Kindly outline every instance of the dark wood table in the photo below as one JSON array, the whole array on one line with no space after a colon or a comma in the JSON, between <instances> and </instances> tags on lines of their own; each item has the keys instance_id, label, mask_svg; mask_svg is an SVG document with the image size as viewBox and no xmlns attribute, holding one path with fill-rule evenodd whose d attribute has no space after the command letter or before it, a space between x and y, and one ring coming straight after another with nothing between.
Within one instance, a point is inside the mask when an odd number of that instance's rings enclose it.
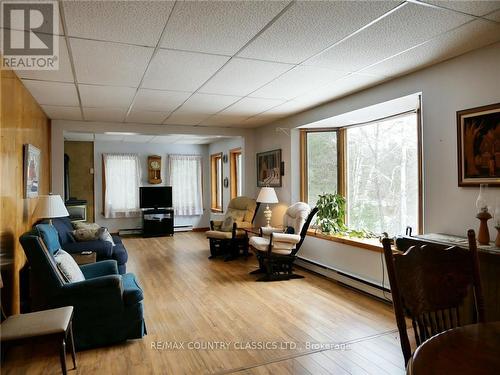
<instances>
[{"instance_id":1,"label":"dark wood table","mask_svg":"<svg viewBox=\"0 0 500 375\"><path fill-rule=\"evenodd\" d=\"M408 367L408 374L414 375L451 374L500 374L500 322L493 322L468 325L447 331L437 335L426 341L416 350Z\"/></svg>"}]
</instances>

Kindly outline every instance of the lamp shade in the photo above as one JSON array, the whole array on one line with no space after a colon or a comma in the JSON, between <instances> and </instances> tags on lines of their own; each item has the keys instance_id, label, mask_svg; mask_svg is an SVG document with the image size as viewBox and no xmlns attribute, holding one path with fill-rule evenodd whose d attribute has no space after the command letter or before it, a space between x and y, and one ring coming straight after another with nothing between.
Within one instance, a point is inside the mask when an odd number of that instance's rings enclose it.
<instances>
[{"instance_id":1,"label":"lamp shade","mask_svg":"<svg viewBox=\"0 0 500 375\"><path fill-rule=\"evenodd\" d=\"M54 218L70 216L60 195L41 195L38 199L37 205L33 214L35 218L42 219L47 219Z\"/></svg>"},{"instance_id":2,"label":"lamp shade","mask_svg":"<svg viewBox=\"0 0 500 375\"><path fill-rule=\"evenodd\" d=\"M279 201L275 192L274 188L268 187L262 187L257 198L257 202L270 204L268 203L278 203Z\"/></svg>"}]
</instances>

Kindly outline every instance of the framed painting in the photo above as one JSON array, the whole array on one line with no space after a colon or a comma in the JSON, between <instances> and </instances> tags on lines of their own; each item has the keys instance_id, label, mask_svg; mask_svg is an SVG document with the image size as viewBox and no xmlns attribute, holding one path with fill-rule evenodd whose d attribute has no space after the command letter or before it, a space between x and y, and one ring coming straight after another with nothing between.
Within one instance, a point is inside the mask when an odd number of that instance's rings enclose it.
<instances>
[{"instance_id":1,"label":"framed painting","mask_svg":"<svg viewBox=\"0 0 500 375\"><path fill-rule=\"evenodd\" d=\"M281 148L276 150L268 151L267 152L257 153L257 187L282 187L281 160Z\"/></svg>"},{"instance_id":2,"label":"framed painting","mask_svg":"<svg viewBox=\"0 0 500 375\"><path fill-rule=\"evenodd\" d=\"M37 197L39 193L40 175L40 150L34 146L30 144L26 144L23 146L24 156L24 198L32 198Z\"/></svg>"},{"instance_id":3,"label":"framed painting","mask_svg":"<svg viewBox=\"0 0 500 375\"><path fill-rule=\"evenodd\" d=\"M478 186L481 184L487 184L491 186L500 186L500 103L490 105L459 111L457 113L458 164L458 186Z\"/></svg>"}]
</instances>

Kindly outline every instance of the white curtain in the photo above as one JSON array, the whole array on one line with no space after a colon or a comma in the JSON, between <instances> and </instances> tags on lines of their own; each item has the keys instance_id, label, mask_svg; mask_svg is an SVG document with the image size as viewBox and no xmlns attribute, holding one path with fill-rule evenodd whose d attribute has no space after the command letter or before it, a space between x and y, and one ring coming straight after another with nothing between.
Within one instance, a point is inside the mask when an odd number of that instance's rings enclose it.
<instances>
[{"instance_id":1,"label":"white curtain","mask_svg":"<svg viewBox=\"0 0 500 375\"><path fill-rule=\"evenodd\" d=\"M186 216L203 215L202 186L202 157L198 155L169 155L169 183L172 188L172 196L175 215Z\"/></svg>"},{"instance_id":2,"label":"white curtain","mask_svg":"<svg viewBox=\"0 0 500 375\"><path fill-rule=\"evenodd\" d=\"M104 213L106 218L135 217L140 216L139 199L139 191L141 171L139 158L137 154L103 154L105 181L104 204Z\"/></svg>"}]
</instances>

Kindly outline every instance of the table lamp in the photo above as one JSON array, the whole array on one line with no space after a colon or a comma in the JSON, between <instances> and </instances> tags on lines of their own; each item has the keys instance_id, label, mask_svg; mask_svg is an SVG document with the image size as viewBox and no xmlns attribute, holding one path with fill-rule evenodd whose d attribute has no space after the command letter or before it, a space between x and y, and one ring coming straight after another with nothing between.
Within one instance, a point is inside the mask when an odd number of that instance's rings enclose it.
<instances>
[{"instance_id":1,"label":"table lamp","mask_svg":"<svg viewBox=\"0 0 500 375\"><path fill-rule=\"evenodd\" d=\"M69 216L69 214L60 195L42 195L38 197L38 201L33 215L36 219L49 219L49 224L52 224L52 218L64 217Z\"/></svg>"},{"instance_id":2,"label":"table lamp","mask_svg":"<svg viewBox=\"0 0 500 375\"><path fill-rule=\"evenodd\" d=\"M270 223L272 215L272 212L270 208L269 209L269 204L275 203L279 202L275 192L274 188L270 187L262 187L257 198L257 202L264 203L266 204L266 208L264 211L264 215L266 219L267 223L266 227L270 227Z\"/></svg>"}]
</instances>

